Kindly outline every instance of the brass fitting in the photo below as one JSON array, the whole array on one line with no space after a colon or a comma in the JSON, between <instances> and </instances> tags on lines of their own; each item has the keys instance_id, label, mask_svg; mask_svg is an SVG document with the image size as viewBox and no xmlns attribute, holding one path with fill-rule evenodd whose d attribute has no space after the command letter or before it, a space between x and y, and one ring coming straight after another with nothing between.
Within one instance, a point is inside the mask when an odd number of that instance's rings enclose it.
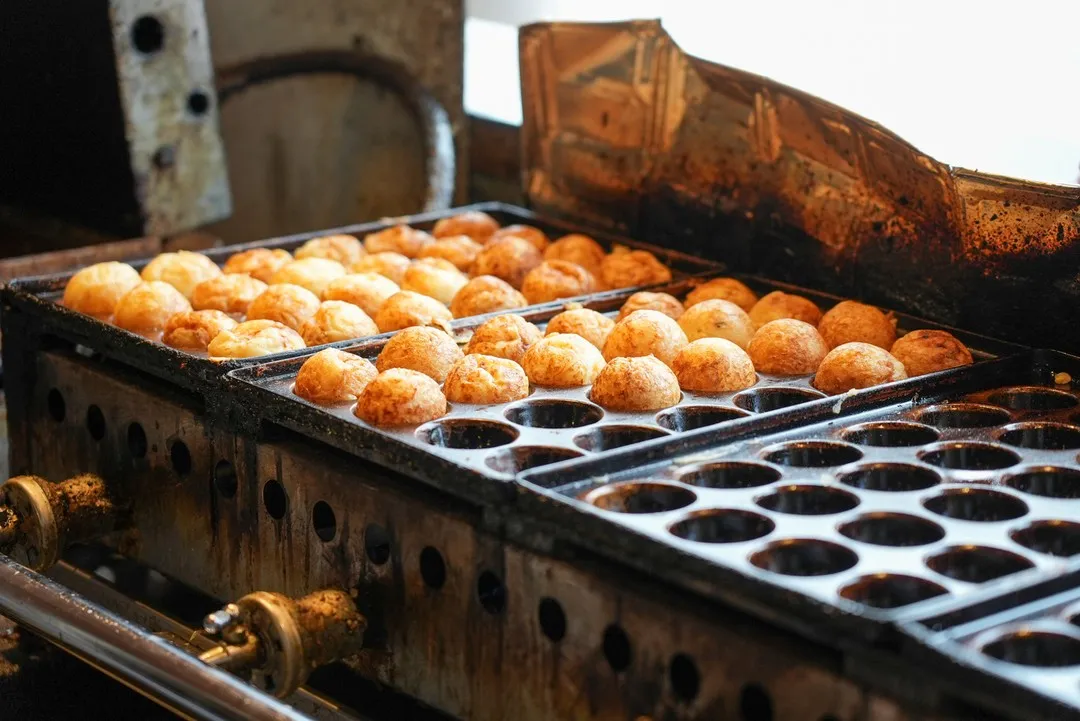
<instances>
[{"instance_id":1,"label":"brass fitting","mask_svg":"<svg viewBox=\"0 0 1080 721\"><path fill-rule=\"evenodd\" d=\"M203 627L207 634L223 638L223 644L200 655L201 660L247 676L253 684L280 698L289 696L305 683L311 670L358 653L362 647L366 620L358 611L350 594L336 590L322 590L295 600L278 593L255 592L207 617Z\"/></svg>"},{"instance_id":2,"label":"brass fitting","mask_svg":"<svg viewBox=\"0 0 1080 721\"><path fill-rule=\"evenodd\" d=\"M54 565L63 549L71 543L89 540L113 531L116 525L117 509L109 495L105 481L94 474L82 474L59 483L53 483L36 476L20 476L11 478L0 486L0 550L18 562L36 571L46 570Z\"/></svg>"}]
</instances>

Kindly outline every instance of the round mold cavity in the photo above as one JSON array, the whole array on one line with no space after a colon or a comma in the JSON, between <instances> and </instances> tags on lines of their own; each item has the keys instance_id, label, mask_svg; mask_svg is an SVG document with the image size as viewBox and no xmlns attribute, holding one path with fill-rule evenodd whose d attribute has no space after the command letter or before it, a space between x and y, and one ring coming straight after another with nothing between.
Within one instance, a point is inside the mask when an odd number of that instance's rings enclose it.
<instances>
[{"instance_id":1,"label":"round mold cavity","mask_svg":"<svg viewBox=\"0 0 1080 721\"><path fill-rule=\"evenodd\" d=\"M857 467L838 476L839 481L843 484L864 490L891 492L906 492L922 490L933 487L941 482L941 476L931 469L914 465L894 463L876 463Z\"/></svg>"},{"instance_id":2,"label":"round mold cavity","mask_svg":"<svg viewBox=\"0 0 1080 721\"><path fill-rule=\"evenodd\" d=\"M605 414L600 407L589 403L554 399L550 400L536 400L509 407L504 414L507 420L518 425L536 428L578 428L599 422Z\"/></svg>"},{"instance_id":3,"label":"round mold cavity","mask_svg":"<svg viewBox=\"0 0 1080 721\"><path fill-rule=\"evenodd\" d=\"M743 489L764 486L782 479L782 473L773 467L759 463L732 461L705 464L687 469L680 474L679 479L683 483L701 487L721 489Z\"/></svg>"},{"instance_id":4,"label":"round mold cavity","mask_svg":"<svg viewBox=\"0 0 1080 721\"><path fill-rule=\"evenodd\" d=\"M680 406L657 415L656 420L659 425L666 429L677 432L681 432L714 425L747 417L748 413L738 409L713 406Z\"/></svg>"},{"instance_id":5,"label":"round mold cavity","mask_svg":"<svg viewBox=\"0 0 1080 721\"><path fill-rule=\"evenodd\" d=\"M486 464L495 471L511 475L533 468L583 456L580 452L563 448L539 446L519 446L502 450L487 457Z\"/></svg>"},{"instance_id":6,"label":"round mold cavity","mask_svg":"<svg viewBox=\"0 0 1080 721\"><path fill-rule=\"evenodd\" d=\"M1080 448L1080 427L1059 423L1034 422L1030 423L1020 423L1008 426L998 435L998 440L1008 445L1024 448L1044 450L1066 450Z\"/></svg>"},{"instance_id":7,"label":"round mold cavity","mask_svg":"<svg viewBox=\"0 0 1080 721\"><path fill-rule=\"evenodd\" d=\"M1009 494L998 491L972 487L947 489L939 494L923 501L923 506L934 513L951 519L981 522L997 522L1010 520L1022 517L1028 512L1028 507L1023 501Z\"/></svg>"},{"instance_id":8,"label":"round mold cavity","mask_svg":"<svg viewBox=\"0 0 1080 721\"><path fill-rule=\"evenodd\" d=\"M774 522L763 515L744 510L724 509L709 509L692 514L670 526L668 530L677 537L703 543L733 543L750 541L766 536L776 528Z\"/></svg>"},{"instance_id":9,"label":"round mold cavity","mask_svg":"<svg viewBox=\"0 0 1080 721\"><path fill-rule=\"evenodd\" d=\"M901 422L876 422L858 425L846 430L842 435L843 440L848 442L866 446L883 447L902 447L919 446L935 442L940 438L939 434L934 428L921 424Z\"/></svg>"},{"instance_id":10,"label":"round mold cavity","mask_svg":"<svg viewBox=\"0 0 1080 721\"><path fill-rule=\"evenodd\" d=\"M638 514L648 514L666 512L685 507L696 501L697 497L693 491L676 485L656 482L626 482L607 485L589 492L584 495L582 500L604 510L621 513Z\"/></svg>"},{"instance_id":11,"label":"round mold cavity","mask_svg":"<svg viewBox=\"0 0 1080 721\"><path fill-rule=\"evenodd\" d=\"M838 529L841 534L850 539L873 545L895 547L909 547L926 545L938 542L947 534L942 526L930 520L907 514L887 512L877 512L864 515L842 525Z\"/></svg>"},{"instance_id":12,"label":"round mold cavity","mask_svg":"<svg viewBox=\"0 0 1080 721\"><path fill-rule=\"evenodd\" d=\"M1023 528L1014 530L1010 534L1011 539L1018 544L1036 552L1059 557L1070 557L1080 553L1080 523L1058 520L1044 520L1034 522Z\"/></svg>"},{"instance_id":13,"label":"round mold cavity","mask_svg":"<svg viewBox=\"0 0 1080 721\"><path fill-rule=\"evenodd\" d=\"M751 555L749 560L754 566L777 574L793 576L822 576L843 572L855 566L858 562L858 554L844 546L832 542L816 539L785 539L770 544L761 550Z\"/></svg>"},{"instance_id":14,"label":"round mold cavity","mask_svg":"<svg viewBox=\"0 0 1080 721\"><path fill-rule=\"evenodd\" d=\"M926 559L926 565L932 570L944 576L955 580L978 584L987 582L1032 568L1034 564L1023 556L1000 549L981 546L969 545L950 548Z\"/></svg>"},{"instance_id":15,"label":"round mold cavity","mask_svg":"<svg viewBox=\"0 0 1080 721\"><path fill-rule=\"evenodd\" d=\"M669 435L664 431L654 428L642 426L622 425L611 425L598 427L574 438L575 445L587 451L599 452L644 442Z\"/></svg>"},{"instance_id":16,"label":"round mold cavity","mask_svg":"<svg viewBox=\"0 0 1080 721\"><path fill-rule=\"evenodd\" d=\"M843 465L861 460L863 453L856 447L848 444L825 441L798 441L783 444L767 449L763 452L763 459L780 465L794 467L823 468Z\"/></svg>"},{"instance_id":17,"label":"round mold cavity","mask_svg":"<svg viewBox=\"0 0 1080 721\"><path fill-rule=\"evenodd\" d=\"M920 453L920 460L938 467L956 470L984 471L1008 468L1020 462L1019 456L1012 451L1002 447L987 443L961 441L943 444Z\"/></svg>"},{"instance_id":18,"label":"round mold cavity","mask_svg":"<svg viewBox=\"0 0 1080 721\"><path fill-rule=\"evenodd\" d=\"M983 653L997 660L1013 664L1031 667L1060 668L1080 665L1080 639L1063 634L1044 631L1022 630L1009 633L983 645L981 649Z\"/></svg>"},{"instance_id":19,"label":"round mold cavity","mask_svg":"<svg viewBox=\"0 0 1080 721\"><path fill-rule=\"evenodd\" d=\"M1044 466L1025 470L1011 474L1003 481L1006 485L1019 491L1033 495L1053 498L1072 499L1080 498L1080 471L1072 469L1049 466Z\"/></svg>"},{"instance_id":20,"label":"round mold cavity","mask_svg":"<svg viewBox=\"0 0 1080 721\"><path fill-rule=\"evenodd\" d=\"M766 387L745 391L735 396L733 402L737 407L753 413L761 413L773 411L821 399L827 397L824 393L807 389Z\"/></svg>"},{"instance_id":21,"label":"round mold cavity","mask_svg":"<svg viewBox=\"0 0 1080 721\"><path fill-rule=\"evenodd\" d=\"M1066 409L1075 407L1078 403L1077 398L1073 395L1063 391L1040 387L1018 387L998 391L991 394L987 399L990 404L1018 411L1049 411Z\"/></svg>"},{"instance_id":22,"label":"round mold cavity","mask_svg":"<svg viewBox=\"0 0 1080 721\"><path fill-rule=\"evenodd\" d=\"M985 404L967 403L948 403L929 407L920 412L917 417L918 421L940 428L951 429L970 429L996 427L1009 422L1010 416L1008 412L999 407Z\"/></svg>"},{"instance_id":23,"label":"round mold cavity","mask_svg":"<svg viewBox=\"0 0 1080 721\"><path fill-rule=\"evenodd\" d=\"M840 589L839 594L846 599L868 607L880 609L895 609L947 594L948 590L938 584L928 580L908 575L882 573L862 577Z\"/></svg>"},{"instance_id":24,"label":"round mold cavity","mask_svg":"<svg viewBox=\"0 0 1080 721\"><path fill-rule=\"evenodd\" d=\"M511 426L501 422L470 419L453 419L435 422L419 428L416 433L420 439L434 446L455 449L482 449L499 447L510 444L518 438L519 432Z\"/></svg>"},{"instance_id":25,"label":"round mold cavity","mask_svg":"<svg viewBox=\"0 0 1080 721\"><path fill-rule=\"evenodd\" d=\"M809 485L791 485L775 489L773 492L755 499L756 503L765 509L775 512L798 515L827 515L845 512L854 508L860 503L856 495L844 490L827 486Z\"/></svg>"}]
</instances>

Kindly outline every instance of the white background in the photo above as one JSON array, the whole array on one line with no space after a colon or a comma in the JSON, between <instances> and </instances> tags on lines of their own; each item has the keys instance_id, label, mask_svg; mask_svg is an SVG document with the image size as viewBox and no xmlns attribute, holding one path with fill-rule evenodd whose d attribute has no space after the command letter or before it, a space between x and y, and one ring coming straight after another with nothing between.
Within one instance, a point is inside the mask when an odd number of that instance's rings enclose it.
<instances>
[{"instance_id":1,"label":"white background","mask_svg":"<svg viewBox=\"0 0 1080 721\"><path fill-rule=\"evenodd\" d=\"M1080 0L975 1L971 0L742 0L576 0L466 0L471 19L466 28L466 107L472 112L519 124L521 115L517 67L516 25L541 19L610 20L659 17L683 50L713 61L758 73L811 93L877 121L935 158L953 165L1041 181L1077 184L1080 161Z\"/></svg>"}]
</instances>

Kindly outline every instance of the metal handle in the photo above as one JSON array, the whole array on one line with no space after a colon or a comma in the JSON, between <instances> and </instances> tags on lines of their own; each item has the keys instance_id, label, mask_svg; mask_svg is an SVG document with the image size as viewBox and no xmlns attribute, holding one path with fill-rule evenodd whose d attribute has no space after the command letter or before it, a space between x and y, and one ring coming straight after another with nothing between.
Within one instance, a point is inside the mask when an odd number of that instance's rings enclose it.
<instances>
[{"instance_id":1,"label":"metal handle","mask_svg":"<svg viewBox=\"0 0 1080 721\"><path fill-rule=\"evenodd\" d=\"M203 663L162 639L109 612L70 590L18 564L8 557L0 554L0 613L175 712L189 718L205 721L309 721L306 716L224 672Z\"/></svg>"}]
</instances>

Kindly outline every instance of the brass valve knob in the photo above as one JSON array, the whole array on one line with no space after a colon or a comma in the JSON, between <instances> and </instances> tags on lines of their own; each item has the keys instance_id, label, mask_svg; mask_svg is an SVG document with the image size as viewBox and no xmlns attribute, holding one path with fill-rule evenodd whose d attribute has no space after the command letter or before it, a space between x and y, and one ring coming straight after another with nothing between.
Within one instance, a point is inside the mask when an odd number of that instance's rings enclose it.
<instances>
[{"instance_id":1,"label":"brass valve knob","mask_svg":"<svg viewBox=\"0 0 1080 721\"><path fill-rule=\"evenodd\" d=\"M295 600L281 594L265 592L252 593L208 616L203 627L209 635L222 637L223 644L200 655L201 660L246 675L252 683L280 698L289 696L305 683L311 670L358 653L362 646L366 623L349 594L335 589L316 592Z\"/></svg>"},{"instance_id":2,"label":"brass valve knob","mask_svg":"<svg viewBox=\"0 0 1080 721\"><path fill-rule=\"evenodd\" d=\"M105 481L94 474L82 474L56 484L36 476L20 476L11 478L0 486L0 550L18 562L34 570L46 570L56 562L63 549L71 543L89 540L115 530L117 515L116 507L109 495Z\"/></svg>"}]
</instances>

